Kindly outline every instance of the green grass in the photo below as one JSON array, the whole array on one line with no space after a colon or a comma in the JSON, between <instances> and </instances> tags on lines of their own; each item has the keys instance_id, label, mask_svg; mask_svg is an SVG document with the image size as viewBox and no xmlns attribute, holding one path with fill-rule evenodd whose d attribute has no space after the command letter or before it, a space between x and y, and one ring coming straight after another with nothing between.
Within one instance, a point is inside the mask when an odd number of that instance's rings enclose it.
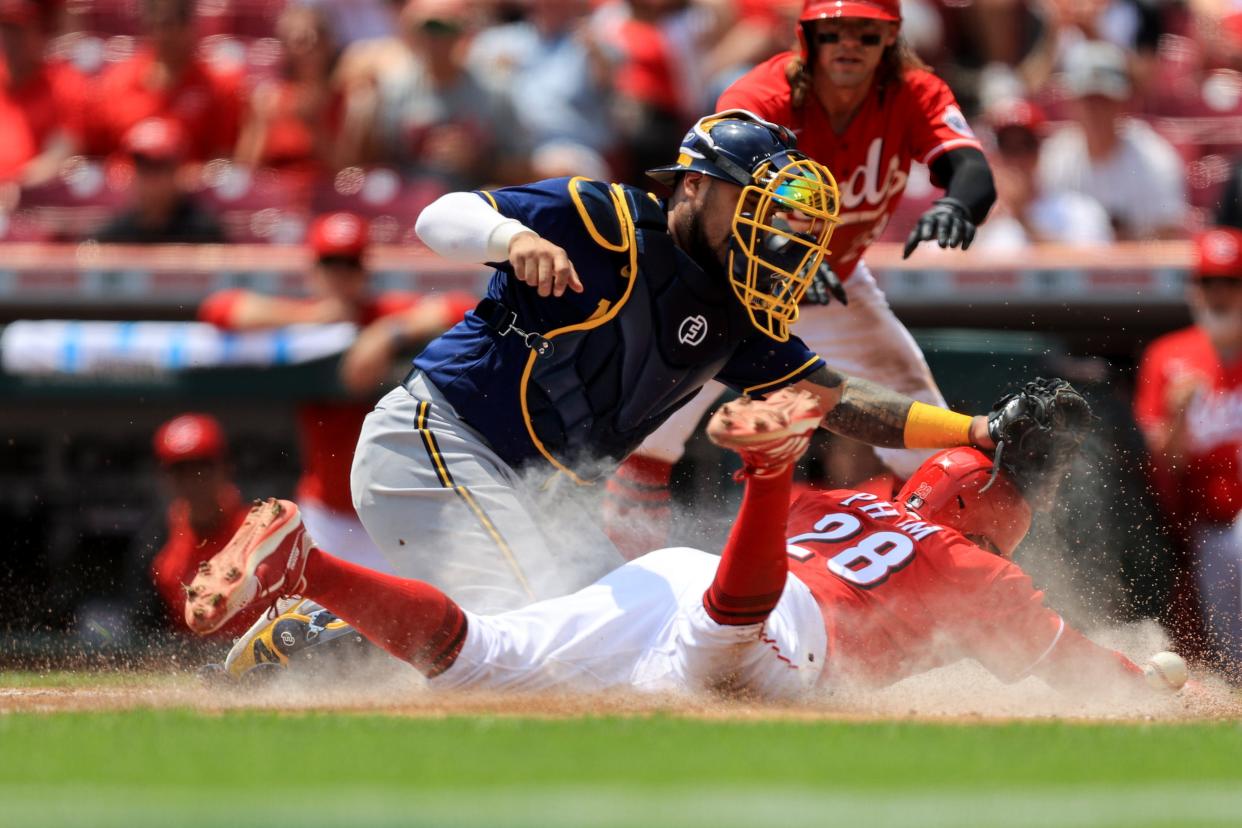
<instances>
[{"instance_id":1,"label":"green grass","mask_svg":"<svg viewBox=\"0 0 1242 828\"><path fill-rule=\"evenodd\" d=\"M885 826L1181 826L1242 824L1242 726L1235 723L1133 726L1044 722L986 725L764 721L727 723L666 716L545 720L494 717L427 719L342 714L198 713L181 710L0 716L0 826L238 826L327 825L528 826Z\"/></svg>"},{"instance_id":2,"label":"green grass","mask_svg":"<svg viewBox=\"0 0 1242 828\"><path fill-rule=\"evenodd\" d=\"M51 688L55 689L127 687L137 685L147 688L161 687L192 686L194 682L193 676L183 674L108 670L89 671L51 670L46 672L24 671L0 671L0 688Z\"/></svg>"}]
</instances>

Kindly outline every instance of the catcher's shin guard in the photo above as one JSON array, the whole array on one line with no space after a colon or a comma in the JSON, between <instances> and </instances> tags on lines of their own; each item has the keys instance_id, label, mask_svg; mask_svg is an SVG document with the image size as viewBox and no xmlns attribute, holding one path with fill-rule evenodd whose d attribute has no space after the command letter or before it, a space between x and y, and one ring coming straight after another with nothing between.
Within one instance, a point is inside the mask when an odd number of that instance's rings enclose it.
<instances>
[{"instance_id":1,"label":"catcher's shin guard","mask_svg":"<svg viewBox=\"0 0 1242 828\"><path fill-rule=\"evenodd\" d=\"M716 445L735 451L743 460L745 473L766 476L780 472L799 459L809 446L811 436L823 418L824 412L819 399L809 392L787 388L776 392L761 401L743 397L720 407L712 416L707 427L707 436Z\"/></svg>"},{"instance_id":2,"label":"catcher's shin guard","mask_svg":"<svg viewBox=\"0 0 1242 828\"><path fill-rule=\"evenodd\" d=\"M185 620L190 629L200 634L213 632L246 607L258 603L269 603L281 596L298 594L304 586L303 572L313 543L306 532L296 505L289 501L271 498L257 503L228 544L208 561L203 562L186 592Z\"/></svg>"}]
</instances>

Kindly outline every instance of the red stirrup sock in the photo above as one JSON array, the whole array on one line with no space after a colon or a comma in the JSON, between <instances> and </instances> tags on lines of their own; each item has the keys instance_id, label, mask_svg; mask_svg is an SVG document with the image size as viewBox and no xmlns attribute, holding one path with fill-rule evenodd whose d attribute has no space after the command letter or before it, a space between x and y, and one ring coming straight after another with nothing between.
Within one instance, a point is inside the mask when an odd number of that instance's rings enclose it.
<instances>
[{"instance_id":1,"label":"red stirrup sock","mask_svg":"<svg viewBox=\"0 0 1242 828\"><path fill-rule=\"evenodd\" d=\"M440 674L453 664L465 640L467 627L466 617L461 608L440 590L424 582L392 576L349 563L315 548L309 554L305 571L307 585L304 596L316 601L353 626L368 639L396 657L411 664L429 678Z\"/></svg>"},{"instance_id":2,"label":"red stirrup sock","mask_svg":"<svg viewBox=\"0 0 1242 828\"><path fill-rule=\"evenodd\" d=\"M632 454L608 479L603 505L603 528L625 559L630 560L655 549L667 546L672 513L669 486L674 465L663 461Z\"/></svg>"},{"instance_id":3,"label":"red stirrup sock","mask_svg":"<svg viewBox=\"0 0 1242 828\"><path fill-rule=\"evenodd\" d=\"M712 584L704 595L703 604L709 616L721 625L746 625L764 622L780 600L787 579L786 522L792 485L793 464L773 476L748 475L742 503L726 544Z\"/></svg>"}]
</instances>

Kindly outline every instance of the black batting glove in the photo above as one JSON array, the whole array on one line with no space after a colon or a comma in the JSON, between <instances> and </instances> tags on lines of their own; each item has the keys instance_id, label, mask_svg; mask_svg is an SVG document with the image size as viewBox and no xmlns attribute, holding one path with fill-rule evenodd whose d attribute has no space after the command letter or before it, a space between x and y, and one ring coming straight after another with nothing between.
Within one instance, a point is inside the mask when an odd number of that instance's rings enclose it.
<instances>
[{"instance_id":1,"label":"black batting glove","mask_svg":"<svg viewBox=\"0 0 1242 828\"><path fill-rule=\"evenodd\" d=\"M975 235L976 228L965 205L953 198L945 197L935 201L932 207L922 215L907 238L903 253L903 259L908 258L917 246L924 241L935 240L941 248L955 248L968 249Z\"/></svg>"},{"instance_id":2,"label":"black batting glove","mask_svg":"<svg viewBox=\"0 0 1242 828\"><path fill-rule=\"evenodd\" d=\"M823 262L813 277L809 286L803 298L803 303L815 305L826 305L831 304L833 297L843 305L848 305L848 299L843 284L827 262Z\"/></svg>"}]
</instances>

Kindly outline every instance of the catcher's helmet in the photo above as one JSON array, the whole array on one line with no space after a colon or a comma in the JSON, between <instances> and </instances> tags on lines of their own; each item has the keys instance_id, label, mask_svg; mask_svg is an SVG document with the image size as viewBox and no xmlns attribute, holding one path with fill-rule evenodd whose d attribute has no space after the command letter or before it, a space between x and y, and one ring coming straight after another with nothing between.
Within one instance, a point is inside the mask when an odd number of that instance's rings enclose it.
<instances>
[{"instance_id":1,"label":"catcher's helmet","mask_svg":"<svg viewBox=\"0 0 1242 828\"><path fill-rule=\"evenodd\" d=\"M1003 471L988 487L993 471L993 461L977 449L961 447L940 451L924 462L902 488L898 496L900 502L923 518L955 529L965 535L985 538L1002 556L1010 557L1029 529L1033 511L1014 482Z\"/></svg>"},{"instance_id":2,"label":"catcher's helmet","mask_svg":"<svg viewBox=\"0 0 1242 828\"><path fill-rule=\"evenodd\" d=\"M728 110L701 119L683 138L677 162L647 171L647 176L671 188L678 173L695 171L745 187L752 183L753 175L757 168L775 156L796 149L796 138L790 129L762 119L744 110Z\"/></svg>"},{"instance_id":3,"label":"catcher's helmet","mask_svg":"<svg viewBox=\"0 0 1242 828\"><path fill-rule=\"evenodd\" d=\"M696 172L742 187L734 215L727 265L731 286L757 328L779 342L789 339L789 326L797 319L799 303L826 255L828 242L838 222L839 191L830 170L795 149L796 139L791 131L744 110L727 110L701 119L684 137L676 163L648 171L648 176L671 187L681 173Z\"/></svg>"}]
</instances>

